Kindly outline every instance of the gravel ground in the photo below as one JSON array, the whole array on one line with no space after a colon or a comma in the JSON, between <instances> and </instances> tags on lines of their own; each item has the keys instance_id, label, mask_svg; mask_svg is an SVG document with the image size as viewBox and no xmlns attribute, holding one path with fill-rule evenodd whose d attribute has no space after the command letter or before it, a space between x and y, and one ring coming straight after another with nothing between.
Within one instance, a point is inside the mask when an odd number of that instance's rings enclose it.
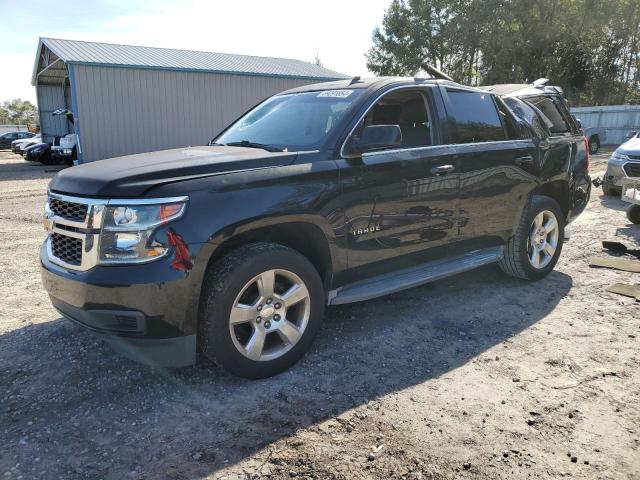
<instances>
[{"instance_id":1,"label":"gravel ground","mask_svg":"<svg viewBox=\"0 0 640 480\"><path fill-rule=\"evenodd\" d=\"M288 372L269 380L249 381L234 378L211 366L174 371L154 370L121 358L95 337L58 317L41 287L38 269L38 248L45 235L39 218L52 168L28 164L15 155L0 153L0 454L0 479L214 479L301 478L328 479L522 479L527 478L640 479L640 302L605 292L605 287L615 282L640 283L637 274L587 267L588 256L600 253L603 238L639 243L640 227L627 223L622 202L594 191L588 210L574 223L557 270L539 283L527 283L507 278L490 267L373 301L329 309L323 329L310 354ZM595 157L592 171L603 172L607 153Z\"/></svg>"}]
</instances>

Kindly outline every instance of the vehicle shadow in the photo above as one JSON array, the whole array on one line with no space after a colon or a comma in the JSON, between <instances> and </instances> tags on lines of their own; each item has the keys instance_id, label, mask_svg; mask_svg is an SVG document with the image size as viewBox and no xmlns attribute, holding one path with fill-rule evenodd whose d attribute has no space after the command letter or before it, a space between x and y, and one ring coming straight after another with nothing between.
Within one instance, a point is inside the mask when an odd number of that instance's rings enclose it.
<instances>
[{"instance_id":1,"label":"vehicle shadow","mask_svg":"<svg viewBox=\"0 0 640 480\"><path fill-rule=\"evenodd\" d=\"M620 196L611 196L601 195L600 199L600 203L605 207L611 209L619 211L625 211L630 204L621 200Z\"/></svg>"},{"instance_id":2,"label":"vehicle shadow","mask_svg":"<svg viewBox=\"0 0 640 480\"><path fill-rule=\"evenodd\" d=\"M0 336L0 392L4 399L0 414L0 440L4 449L0 459L0 472L18 464L25 466L28 478L39 478L38 465L48 466L43 478L123 478L137 472L142 478L165 478L169 469L178 478L201 478L236 463L282 437L390 393L396 392L441 376L516 335L547 316L572 287L572 278L556 271L540 282L530 283L509 279L490 266L476 271L372 301L328 309L324 326L311 352L289 371L267 380L249 381L231 376L215 367L205 366L175 371L148 368L129 361L112 352L102 341L62 319L25 327ZM546 301L540 301L540 291L545 291Z\"/></svg>"},{"instance_id":3,"label":"vehicle shadow","mask_svg":"<svg viewBox=\"0 0 640 480\"><path fill-rule=\"evenodd\" d=\"M630 222L629 221L626 227L620 227L616 229L616 236L625 238L631 241L635 242L635 245L640 245L640 225L636 225Z\"/></svg>"}]
</instances>

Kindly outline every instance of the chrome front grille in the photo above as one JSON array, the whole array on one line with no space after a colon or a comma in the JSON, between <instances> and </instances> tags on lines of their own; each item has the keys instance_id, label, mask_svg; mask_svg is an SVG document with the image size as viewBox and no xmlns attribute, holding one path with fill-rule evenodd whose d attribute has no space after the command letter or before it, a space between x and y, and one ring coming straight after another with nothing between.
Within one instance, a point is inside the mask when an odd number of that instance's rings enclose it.
<instances>
[{"instance_id":1,"label":"chrome front grille","mask_svg":"<svg viewBox=\"0 0 640 480\"><path fill-rule=\"evenodd\" d=\"M51 249L53 256L61 260L69 265L81 266L82 262L82 240L78 238L70 237L66 235L55 232L51 234Z\"/></svg>"},{"instance_id":2,"label":"chrome front grille","mask_svg":"<svg viewBox=\"0 0 640 480\"><path fill-rule=\"evenodd\" d=\"M53 214L67 220L78 222L84 222L87 216L88 209L88 205L73 202L55 198L50 199L50 208Z\"/></svg>"},{"instance_id":3,"label":"chrome front grille","mask_svg":"<svg viewBox=\"0 0 640 480\"><path fill-rule=\"evenodd\" d=\"M108 201L100 199L88 199L51 193L50 192L44 220L49 233L46 243L48 257L51 262L73 270L87 270L98 264L99 235L102 224L102 214Z\"/></svg>"},{"instance_id":4,"label":"chrome front grille","mask_svg":"<svg viewBox=\"0 0 640 480\"><path fill-rule=\"evenodd\" d=\"M628 177L640 177L640 163L626 163L623 168L625 172Z\"/></svg>"}]
</instances>

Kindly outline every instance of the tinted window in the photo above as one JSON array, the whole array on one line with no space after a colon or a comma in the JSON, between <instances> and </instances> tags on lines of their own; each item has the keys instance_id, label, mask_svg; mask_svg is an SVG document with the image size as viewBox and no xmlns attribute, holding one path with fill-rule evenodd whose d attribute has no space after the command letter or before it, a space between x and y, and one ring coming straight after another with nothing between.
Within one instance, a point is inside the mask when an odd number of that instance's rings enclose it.
<instances>
[{"instance_id":1,"label":"tinted window","mask_svg":"<svg viewBox=\"0 0 640 480\"><path fill-rule=\"evenodd\" d=\"M447 89L451 110L450 114L454 118L456 126L455 143L467 143L506 140L506 135L491 94Z\"/></svg>"},{"instance_id":2,"label":"tinted window","mask_svg":"<svg viewBox=\"0 0 640 480\"><path fill-rule=\"evenodd\" d=\"M569 132L569 127L558 107L553 100L547 97L529 97L525 99L538 109L548 121L550 125L550 132L553 134L563 134Z\"/></svg>"},{"instance_id":3,"label":"tinted window","mask_svg":"<svg viewBox=\"0 0 640 480\"><path fill-rule=\"evenodd\" d=\"M245 141L270 145L289 150L312 150L320 147L328 135L364 90L350 89L340 89L280 95L274 96L262 103L242 117L213 141L222 144Z\"/></svg>"},{"instance_id":4,"label":"tinted window","mask_svg":"<svg viewBox=\"0 0 640 480\"><path fill-rule=\"evenodd\" d=\"M525 102L515 97L507 97L503 99L504 102L515 116L527 125L530 130L528 138L531 138L532 134L539 138L546 138L550 135L548 129L550 122L548 124L543 121L542 114Z\"/></svg>"},{"instance_id":5,"label":"tinted window","mask_svg":"<svg viewBox=\"0 0 640 480\"><path fill-rule=\"evenodd\" d=\"M408 148L432 145L431 132L429 116L424 96L416 90L402 89L390 93L384 96L373 105L367 113L364 119L363 126L376 125L398 125L402 133L402 143L400 148Z\"/></svg>"}]
</instances>

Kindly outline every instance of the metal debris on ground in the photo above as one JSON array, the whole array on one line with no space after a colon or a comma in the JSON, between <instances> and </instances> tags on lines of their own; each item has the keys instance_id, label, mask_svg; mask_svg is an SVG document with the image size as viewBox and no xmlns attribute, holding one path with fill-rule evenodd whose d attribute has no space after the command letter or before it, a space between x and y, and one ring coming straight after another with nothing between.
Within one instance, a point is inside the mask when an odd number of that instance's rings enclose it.
<instances>
[{"instance_id":1,"label":"metal debris on ground","mask_svg":"<svg viewBox=\"0 0 640 480\"><path fill-rule=\"evenodd\" d=\"M620 283L607 287L606 291L617 294L634 298L638 301L640 301L640 285L636 285L618 284Z\"/></svg>"},{"instance_id":2,"label":"metal debris on ground","mask_svg":"<svg viewBox=\"0 0 640 480\"><path fill-rule=\"evenodd\" d=\"M636 273L640 273L640 261L625 259L627 258L605 257L591 257L589 264L590 267L599 267L608 268L626 271Z\"/></svg>"}]
</instances>

